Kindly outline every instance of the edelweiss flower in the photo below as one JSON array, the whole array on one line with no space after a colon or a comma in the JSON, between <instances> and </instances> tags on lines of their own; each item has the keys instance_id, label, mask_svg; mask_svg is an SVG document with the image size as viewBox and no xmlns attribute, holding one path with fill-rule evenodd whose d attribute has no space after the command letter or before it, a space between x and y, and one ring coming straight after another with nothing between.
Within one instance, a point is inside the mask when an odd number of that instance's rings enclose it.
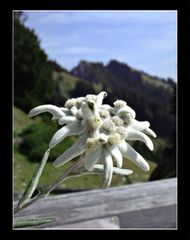
<instances>
[{"instance_id":1,"label":"edelweiss flower","mask_svg":"<svg viewBox=\"0 0 190 240\"><path fill-rule=\"evenodd\" d=\"M138 140L144 142L151 151L153 150L153 144L150 138L146 134L156 138L156 134L149 128L150 124L149 122L145 121L140 122L135 119L136 115L135 111L127 105L127 103L121 100L114 101L113 107L106 104L102 104L103 100L107 95L107 92L102 92L97 95L88 94L84 97L74 98L70 99L66 102L64 107L59 107L52 105L44 105L36 107L29 112L29 117L31 117L44 112L50 112L53 116L51 120L58 121L58 124L62 126L53 136L49 144L50 149L54 147L68 136L74 135L78 135L78 138L74 144L55 160L54 166L58 167L66 163L72 159L80 155L83 155L84 166L88 171L92 171L94 169L102 170L104 174L104 188L108 188L111 182L112 176L113 173L125 175L131 174L133 170L125 169L121 169L123 162L123 157L129 159L145 171L149 171L149 166L145 159L129 145L128 141L133 140ZM113 166L115 162L116 167ZM103 164L97 164L98 162Z\"/></svg>"}]
</instances>

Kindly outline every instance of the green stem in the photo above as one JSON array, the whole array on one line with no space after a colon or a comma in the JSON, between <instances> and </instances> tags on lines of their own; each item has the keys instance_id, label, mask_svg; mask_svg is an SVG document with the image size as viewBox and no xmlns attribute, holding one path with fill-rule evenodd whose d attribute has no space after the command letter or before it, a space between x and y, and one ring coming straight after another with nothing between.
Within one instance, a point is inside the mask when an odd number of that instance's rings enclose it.
<instances>
[{"instance_id":1,"label":"green stem","mask_svg":"<svg viewBox=\"0 0 190 240\"><path fill-rule=\"evenodd\" d=\"M74 171L80 167L83 162L82 157L81 158L81 159L75 163L69 168L65 171L63 175L62 175L53 182L53 184L51 184L43 189L43 190L34 197L23 204L21 205L18 204L16 208L14 210L14 214L31 205L40 199L45 197L53 190L57 187L64 181L72 177L78 177L82 175L93 174L101 174L102 171L100 169L96 169L91 172L87 171L84 167L79 170L79 171L74 173ZM72 175L68 175L71 174L72 172Z\"/></svg>"},{"instance_id":2,"label":"green stem","mask_svg":"<svg viewBox=\"0 0 190 240\"><path fill-rule=\"evenodd\" d=\"M69 177L68 175L75 170L80 167L83 161L82 160L81 158L79 161L78 161L65 171L63 175L62 175L53 182L54 183L50 185L46 188L45 189L45 194L48 194L49 193L62 183L63 181L71 177L71 176Z\"/></svg>"},{"instance_id":3,"label":"green stem","mask_svg":"<svg viewBox=\"0 0 190 240\"><path fill-rule=\"evenodd\" d=\"M82 159L73 164L69 169L68 169L65 171L63 175L62 175L54 181L54 183L44 188L43 190L30 200L22 202L22 204L17 203L19 204L17 206L14 210L14 214L15 214L21 210L31 205L38 200L45 197L54 189L58 186L66 179L67 179L69 174L73 171L77 169L82 163ZM22 198L20 201L21 202ZM75 173L74 175L76 175Z\"/></svg>"},{"instance_id":4,"label":"green stem","mask_svg":"<svg viewBox=\"0 0 190 240\"><path fill-rule=\"evenodd\" d=\"M28 202L31 198L37 186L41 175L46 163L50 153L50 149L48 149L44 154L44 155L38 167L35 171L33 176L26 189L22 196L22 197L18 203L17 207L16 207L17 209L22 208L22 206Z\"/></svg>"}]
</instances>

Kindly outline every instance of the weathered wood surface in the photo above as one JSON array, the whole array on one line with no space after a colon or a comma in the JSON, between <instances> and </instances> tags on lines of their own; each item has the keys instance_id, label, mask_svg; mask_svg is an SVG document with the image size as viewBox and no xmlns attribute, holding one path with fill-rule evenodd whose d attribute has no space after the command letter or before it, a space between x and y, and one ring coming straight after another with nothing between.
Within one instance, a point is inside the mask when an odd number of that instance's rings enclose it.
<instances>
[{"instance_id":1,"label":"weathered wood surface","mask_svg":"<svg viewBox=\"0 0 190 240\"><path fill-rule=\"evenodd\" d=\"M57 230L64 229L101 229L120 229L119 217L115 216L114 217L102 218L85 221L74 223L67 224L56 226L47 226L46 224L45 228L43 224L43 229L46 230L53 229L51 230L59 229ZM41 229L39 227L39 226L35 228ZM18 228L21 229L26 229L26 228ZM35 229L33 228L35 227L31 228L30 229ZM30 228L27 228L28 229Z\"/></svg>"},{"instance_id":2,"label":"weathered wood surface","mask_svg":"<svg viewBox=\"0 0 190 240\"><path fill-rule=\"evenodd\" d=\"M177 182L176 178L164 180L133 184L131 185L112 188L105 190L95 190L52 196L42 200L16 214L16 219L30 217L45 217L54 216L59 217L57 221L49 224L45 224L35 228L87 228L89 222L89 228L94 225L94 227L100 228L97 223L101 221L104 217L108 219L112 217L119 220L118 221L115 226L119 225L122 228L176 228L176 213L177 191Z\"/></svg>"}]
</instances>

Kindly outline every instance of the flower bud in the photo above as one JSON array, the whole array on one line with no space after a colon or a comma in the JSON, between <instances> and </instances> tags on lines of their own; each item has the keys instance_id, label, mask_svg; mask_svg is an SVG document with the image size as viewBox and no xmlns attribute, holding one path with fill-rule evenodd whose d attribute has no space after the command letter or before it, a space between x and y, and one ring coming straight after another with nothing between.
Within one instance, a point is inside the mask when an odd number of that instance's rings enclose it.
<instances>
[{"instance_id":1,"label":"flower bud","mask_svg":"<svg viewBox=\"0 0 190 240\"><path fill-rule=\"evenodd\" d=\"M121 138L124 139L125 139L125 138L127 135L127 131L126 127L122 126L119 126L116 131L119 135L120 133Z\"/></svg>"},{"instance_id":2,"label":"flower bud","mask_svg":"<svg viewBox=\"0 0 190 240\"><path fill-rule=\"evenodd\" d=\"M72 98L70 99L65 102L65 106L66 108L70 108L74 106L76 106L77 100L74 98Z\"/></svg>"},{"instance_id":3,"label":"flower bud","mask_svg":"<svg viewBox=\"0 0 190 240\"><path fill-rule=\"evenodd\" d=\"M127 106L122 108L118 111L117 115L118 114L121 118L124 116L129 113L131 114L132 118L135 118L136 117L136 113L135 112L131 107Z\"/></svg>"},{"instance_id":4,"label":"flower bud","mask_svg":"<svg viewBox=\"0 0 190 240\"><path fill-rule=\"evenodd\" d=\"M116 100L113 104L115 109L118 110L122 108L127 106L127 103L125 101L121 100Z\"/></svg>"},{"instance_id":5,"label":"flower bud","mask_svg":"<svg viewBox=\"0 0 190 240\"><path fill-rule=\"evenodd\" d=\"M87 138L86 145L87 148L93 148L97 146L97 142L95 138Z\"/></svg>"},{"instance_id":6,"label":"flower bud","mask_svg":"<svg viewBox=\"0 0 190 240\"><path fill-rule=\"evenodd\" d=\"M88 119L88 123L89 127L93 129L97 129L101 127L103 123L101 117L99 115L95 115L95 116L90 117L90 119Z\"/></svg>"},{"instance_id":7,"label":"flower bud","mask_svg":"<svg viewBox=\"0 0 190 240\"><path fill-rule=\"evenodd\" d=\"M122 119L118 116L114 116L111 118L115 125L118 126L122 126L124 123Z\"/></svg>"},{"instance_id":8,"label":"flower bud","mask_svg":"<svg viewBox=\"0 0 190 240\"><path fill-rule=\"evenodd\" d=\"M131 114L129 113L126 114L122 116L124 117L122 117L125 124L129 125L133 123L134 120Z\"/></svg>"},{"instance_id":9,"label":"flower bud","mask_svg":"<svg viewBox=\"0 0 190 240\"><path fill-rule=\"evenodd\" d=\"M98 111L99 115L100 113L101 118L103 118L104 119L109 117L110 115L109 111L105 109L106 110L100 109Z\"/></svg>"},{"instance_id":10,"label":"flower bud","mask_svg":"<svg viewBox=\"0 0 190 240\"><path fill-rule=\"evenodd\" d=\"M108 137L108 142L112 145L118 145L116 144L120 143L121 139L121 135L120 134L115 132L115 133L110 134Z\"/></svg>"},{"instance_id":11,"label":"flower bud","mask_svg":"<svg viewBox=\"0 0 190 240\"><path fill-rule=\"evenodd\" d=\"M109 119L105 119L102 126L102 129L101 129L104 133L109 134L113 132L114 132L115 126L115 124Z\"/></svg>"}]
</instances>

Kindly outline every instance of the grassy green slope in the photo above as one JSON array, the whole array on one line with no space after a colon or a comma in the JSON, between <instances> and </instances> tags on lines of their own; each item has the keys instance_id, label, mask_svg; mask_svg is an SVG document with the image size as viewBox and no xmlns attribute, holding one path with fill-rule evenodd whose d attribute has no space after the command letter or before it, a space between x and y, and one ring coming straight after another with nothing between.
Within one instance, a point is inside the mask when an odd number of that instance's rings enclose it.
<instances>
[{"instance_id":1,"label":"grassy green slope","mask_svg":"<svg viewBox=\"0 0 190 240\"><path fill-rule=\"evenodd\" d=\"M154 79L154 78L142 73L141 76L144 83L145 84L149 84L154 86L155 87L162 88L166 90L172 91L172 89L170 85L166 82L164 82L159 79Z\"/></svg>"},{"instance_id":2,"label":"grassy green slope","mask_svg":"<svg viewBox=\"0 0 190 240\"><path fill-rule=\"evenodd\" d=\"M28 117L26 113L25 113L20 109L14 106L13 111L14 123L13 127L15 132L17 132L17 133L21 131L25 128L29 126L31 124L35 122L40 122L40 118L35 118L35 120L32 119Z\"/></svg>"},{"instance_id":3,"label":"grassy green slope","mask_svg":"<svg viewBox=\"0 0 190 240\"><path fill-rule=\"evenodd\" d=\"M59 79L59 88L61 95L67 98L71 97L69 96L69 92L75 88L77 81L78 83L79 78L73 76L67 73L63 72L58 72L54 71L53 77L55 78L53 79Z\"/></svg>"},{"instance_id":4,"label":"grassy green slope","mask_svg":"<svg viewBox=\"0 0 190 240\"><path fill-rule=\"evenodd\" d=\"M54 71L53 77L54 75L54 80L58 81L59 86L59 90L62 96L66 98L70 98L70 92L74 90L76 87L77 83L82 81L83 83L83 80L86 85L91 85L95 92L98 93L102 91L102 83L88 83L88 82L81 79L77 77L76 77L71 74L64 72L58 72Z\"/></svg>"}]
</instances>

